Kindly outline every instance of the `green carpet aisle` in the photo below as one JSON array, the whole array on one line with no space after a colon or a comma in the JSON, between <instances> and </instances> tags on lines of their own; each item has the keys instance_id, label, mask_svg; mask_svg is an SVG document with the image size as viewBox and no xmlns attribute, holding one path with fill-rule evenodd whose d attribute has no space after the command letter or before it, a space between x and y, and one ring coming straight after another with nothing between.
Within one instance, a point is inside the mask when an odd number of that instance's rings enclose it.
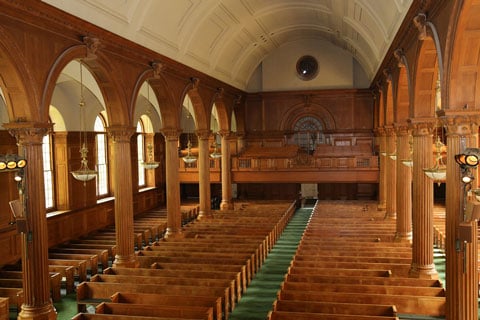
<instances>
[{"instance_id":1,"label":"green carpet aisle","mask_svg":"<svg viewBox=\"0 0 480 320\"><path fill-rule=\"evenodd\" d=\"M229 320L254 320L258 319L265 320L269 311L272 309L272 304L276 298L276 295L278 291L298 246L311 214L313 208L309 207L305 207L297 210L296 212L268 256L261 268L257 273L249 286L230 316Z\"/></svg>"}]
</instances>

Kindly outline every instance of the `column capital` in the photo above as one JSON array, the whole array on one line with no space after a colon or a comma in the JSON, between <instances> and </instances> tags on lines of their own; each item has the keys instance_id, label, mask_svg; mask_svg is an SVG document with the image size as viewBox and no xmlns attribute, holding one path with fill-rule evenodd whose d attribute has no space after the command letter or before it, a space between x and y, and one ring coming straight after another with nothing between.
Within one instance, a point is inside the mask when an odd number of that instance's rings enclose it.
<instances>
[{"instance_id":1,"label":"column capital","mask_svg":"<svg viewBox=\"0 0 480 320\"><path fill-rule=\"evenodd\" d=\"M395 132L397 136L406 136L410 134L410 129L407 123L395 123L394 126Z\"/></svg>"},{"instance_id":2,"label":"column capital","mask_svg":"<svg viewBox=\"0 0 480 320\"><path fill-rule=\"evenodd\" d=\"M228 138L233 136L233 133L229 130L220 130L219 132L218 130L218 134L223 138L227 138L228 140Z\"/></svg>"},{"instance_id":3,"label":"column capital","mask_svg":"<svg viewBox=\"0 0 480 320\"><path fill-rule=\"evenodd\" d=\"M175 128L165 128L161 130L161 132L165 138L166 141L171 141L178 140L181 133L181 130L179 130Z\"/></svg>"},{"instance_id":4,"label":"column capital","mask_svg":"<svg viewBox=\"0 0 480 320\"><path fill-rule=\"evenodd\" d=\"M196 132L195 132L199 140L205 140L209 139L211 135L211 131L206 129L202 129L200 130L196 130Z\"/></svg>"},{"instance_id":5,"label":"column capital","mask_svg":"<svg viewBox=\"0 0 480 320\"><path fill-rule=\"evenodd\" d=\"M135 132L136 128L128 126L118 125L112 125L107 128L107 131L109 135L112 139L114 143L120 142L129 143L132 136Z\"/></svg>"},{"instance_id":6,"label":"column capital","mask_svg":"<svg viewBox=\"0 0 480 320\"><path fill-rule=\"evenodd\" d=\"M385 128L383 127L378 127L374 129L374 134L377 136L384 136L385 134Z\"/></svg>"},{"instance_id":7,"label":"column capital","mask_svg":"<svg viewBox=\"0 0 480 320\"><path fill-rule=\"evenodd\" d=\"M390 137L395 135L395 129L393 125L388 125L384 126L384 128L385 136Z\"/></svg>"},{"instance_id":8,"label":"column capital","mask_svg":"<svg viewBox=\"0 0 480 320\"><path fill-rule=\"evenodd\" d=\"M439 117L443 125L446 129L447 135L454 135L463 136L475 134L478 132L478 128L480 124L480 112L476 111L442 110L439 113Z\"/></svg>"},{"instance_id":9,"label":"column capital","mask_svg":"<svg viewBox=\"0 0 480 320\"><path fill-rule=\"evenodd\" d=\"M36 144L42 144L43 137L52 130L54 124L50 123L28 122L11 122L3 124L3 127L7 129L11 135L15 137L19 145Z\"/></svg>"},{"instance_id":10,"label":"column capital","mask_svg":"<svg viewBox=\"0 0 480 320\"><path fill-rule=\"evenodd\" d=\"M410 119L408 120L408 124L410 128L412 131L412 135L415 136L424 136L433 134L433 132L436 126L436 118L430 117L428 118L418 118Z\"/></svg>"}]
</instances>

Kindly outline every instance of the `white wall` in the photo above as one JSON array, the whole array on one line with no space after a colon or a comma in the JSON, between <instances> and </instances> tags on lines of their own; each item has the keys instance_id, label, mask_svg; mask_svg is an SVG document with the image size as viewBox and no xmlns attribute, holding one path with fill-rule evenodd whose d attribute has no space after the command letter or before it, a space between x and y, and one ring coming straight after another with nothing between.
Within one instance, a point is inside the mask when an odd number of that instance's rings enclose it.
<instances>
[{"instance_id":1,"label":"white wall","mask_svg":"<svg viewBox=\"0 0 480 320\"><path fill-rule=\"evenodd\" d=\"M274 51L264 59L261 65L252 75L248 87L248 92L263 91L280 91L349 88L364 88L369 86L369 82L363 70L350 53L334 45L327 41L316 39L305 39L298 41L289 43ZM317 59L319 66L319 71L317 76L313 79L309 81L304 81L299 78L296 73L296 64L299 58L305 55L311 55ZM262 78L261 87L258 82L259 75Z\"/></svg>"}]
</instances>

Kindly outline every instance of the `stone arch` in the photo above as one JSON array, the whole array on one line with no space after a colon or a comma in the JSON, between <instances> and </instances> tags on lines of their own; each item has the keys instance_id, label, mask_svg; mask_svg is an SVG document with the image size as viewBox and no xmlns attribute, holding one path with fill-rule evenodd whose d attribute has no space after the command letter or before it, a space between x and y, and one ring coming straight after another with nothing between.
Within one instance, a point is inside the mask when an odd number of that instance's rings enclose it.
<instances>
[{"instance_id":1,"label":"stone arch","mask_svg":"<svg viewBox=\"0 0 480 320\"><path fill-rule=\"evenodd\" d=\"M23 58L23 53L13 40L12 42L4 31L0 27L0 87L3 93L6 105L8 116L10 122L19 121L26 121L47 122L49 117L42 118L36 107L40 104L40 95L39 88L35 86L36 81L32 75Z\"/></svg>"},{"instance_id":2,"label":"stone arch","mask_svg":"<svg viewBox=\"0 0 480 320\"><path fill-rule=\"evenodd\" d=\"M328 131L335 130L336 126L334 118L330 112L325 108L319 104L306 102L292 106L285 116L279 124L279 130L288 131L293 130L295 123L301 118L307 116L311 116L315 117L323 123L323 128Z\"/></svg>"}]
</instances>

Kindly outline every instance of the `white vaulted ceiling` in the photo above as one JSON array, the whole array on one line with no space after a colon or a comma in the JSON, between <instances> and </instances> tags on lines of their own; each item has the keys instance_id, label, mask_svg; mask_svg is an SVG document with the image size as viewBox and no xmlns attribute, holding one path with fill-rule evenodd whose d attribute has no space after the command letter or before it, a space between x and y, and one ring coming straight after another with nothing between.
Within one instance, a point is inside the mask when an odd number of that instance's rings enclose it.
<instances>
[{"instance_id":1,"label":"white vaulted ceiling","mask_svg":"<svg viewBox=\"0 0 480 320\"><path fill-rule=\"evenodd\" d=\"M286 44L300 40L326 40L350 53L363 68L370 81L373 79L413 0L42 0L47 3L182 63L241 89L245 89L251 76L255 70L268 55Z\"/></svg>"}]
</instances>

